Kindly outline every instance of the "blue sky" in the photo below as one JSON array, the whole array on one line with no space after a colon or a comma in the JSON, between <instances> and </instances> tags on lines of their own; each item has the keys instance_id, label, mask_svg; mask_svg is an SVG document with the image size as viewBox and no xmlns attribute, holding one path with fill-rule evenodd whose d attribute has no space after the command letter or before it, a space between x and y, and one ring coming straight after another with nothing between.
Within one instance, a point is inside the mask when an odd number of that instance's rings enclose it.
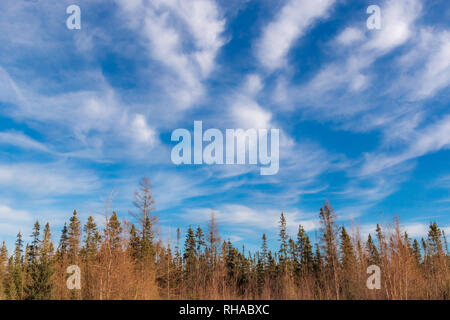
<instances>
[{"instance_id":1,"label":"blue sky","mask_svg":"<svg viewBox=\"0 0 450 320\"><path fill-rule=\"evenodd\" d=\"M313 236L318 228L318 212L325 199L329 200L337 212L340 224L359 225L363 235L373 231L375 222L390 223L395 215L399 215L402 227L415 237L425 236L428 222L435 220L450 233L450 115L449 111L450 57L450 6L447 1L398 0L373 1L293 0L122 0L48 1L2 0L0 4L0 223L0 236L11 246L18 230L28 236L34 220L51 222L55 239L75 208L84 220L91 214L101 223L106 201L114 194L113 207L122 218L132 219L126 214L132 207L132 197L140 177L147 176L152 180L162 240L175 239L175 227L205 225L213 208L223 237L251 249L258 248L262 232L276 245L277 224L281 211L287 215L289 231L293 236L299 223ZM260 176L258 167L249 165L175 166L170 159L172 131L178 128L193 130L193 120L202 120L204 128L280 128L280 170L276 176ZM81 30L68 30L66 8L73 3L81 7ZM368 5L378 5L381 9L381 30L369 30L366 26Z\"/></svg>"}]
</instances>

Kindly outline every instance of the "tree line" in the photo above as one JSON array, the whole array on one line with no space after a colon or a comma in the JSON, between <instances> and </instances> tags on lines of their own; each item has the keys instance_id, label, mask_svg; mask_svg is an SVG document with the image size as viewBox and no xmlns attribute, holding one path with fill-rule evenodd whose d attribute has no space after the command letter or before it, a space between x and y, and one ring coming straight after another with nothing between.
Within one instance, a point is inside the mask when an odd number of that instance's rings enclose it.
<instances>
[{"instance_id":1,"label":"tree line","mask_svg":"<svg viewBox=\"0 0 450 320\"><path fill-rule=\"evenodd\" d=\"M406 232L402 232L397 218L389 227L377 225L373 233L363 240L357 227L351 232L337 224L334 210L326 200L319 213L321 227L317 243L313 243L301 224L295 237L288 236L285 215L281 213L279 224L279 250L269 250L266 234L262 235L260 249L256 252L246 252L245 247L237 248L229 241L221 241L217 222L213 213L206 229L189 227L181 245L181 231L177 229L176 245L164 244L157 236L158 217L154 214L154 201L149 180L143 177L134 196L135 211L129 213L135 223L119 219L115 211L110 214L108 207L105 213L105 225L100 229L91 215L82 226L78 213L74 211L68 223L64 225L57 248L52 242L50 225L34 224L30 242L25 244L20 232L17 236L14 253L9 254L4 241L0 251L0 299L18 300L73 299L356 299L450 299L450 258L444 231L434 222L430 223L427 237L420 240L410 238ZM369 290L366 285L367 269L371 264L381 268L381 290ZM81 270L81 290L69 290L65 282L70 275L65 272L70 265L78 265Z\"/></svg>"}]
</instances>

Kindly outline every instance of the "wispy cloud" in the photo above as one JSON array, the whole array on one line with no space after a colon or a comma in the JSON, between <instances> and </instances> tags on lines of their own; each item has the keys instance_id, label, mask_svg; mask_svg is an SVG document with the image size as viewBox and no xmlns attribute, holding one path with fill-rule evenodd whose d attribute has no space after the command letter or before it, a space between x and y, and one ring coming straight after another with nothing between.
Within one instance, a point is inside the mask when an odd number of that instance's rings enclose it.
<instances>
[{"instance_id":1,"label":"wispy cloud","mask_svg":"<svg viewBox=\"0 0 450 320\"><path fill-rule=\"evenodd\" d=\"M18 192L32 197L37 196L47 196L87 194L96 190L101 186L97 176L86 170L82 171L78 169L68 167L62 162L58 163L50 163L46 164L42 163L0 163L0 185L5 190Z\"/></svg>"},{"instance_id":2,"label":"wispy cloud","mask_svg":"<svg viewBox=\"0 0 450 320\"><path fill-rule=\"evenodd\" d=\"M360 173L364 175L373 174L382 170L395 166L404 162L424 155L433 152L448 148L450 145L450 116L446 116L446 117L422 129L418 130L411 134L408 140L408 144L402 151L395 153L378 152L366 155L366 161Z\"/></svg>"},{"instance_id":3,"label":"wispy cloud","mask_svg":"<svg viewBox=\"0 0 450 320\"><path fill-rule=\"evenodd\" d=\"M335 1L333 0L319 0L315 1L299 0L289 0L286 5L282 8L273 21L268 24L263 31L263 35L257 46L258 49L257 54L260 63L270 71L286 66L286 57L289 51L297 39L303 35L306 31L317 19L325 17L328 13Z\"/></svg>"},{"instance_id":4,"label":"wispy cloud","mask_svg":"<svg viewBox=\"0 0 450 320\"><path fill-rule=\"evenodd\" d=\"M159 1L140 1L116 0L124 11L131 28L141 30L141 34L152 57L174 73L176 77L169 77L166 81L173 83L175 85L168 85L164 88L177 104L182 109L192 106L194 102L202 96L204 92L202 81L207 78L214 69L216 55L225 42L222 36L226 22L221 16L220 10L215 1L203 0L183 1L179 0ZM188 35L193 41L186 41L186 30ZM186 42L190 42L191 47L187 50ZM180 23L186 28L180 27Z\"/></svg>"}]
</instances>

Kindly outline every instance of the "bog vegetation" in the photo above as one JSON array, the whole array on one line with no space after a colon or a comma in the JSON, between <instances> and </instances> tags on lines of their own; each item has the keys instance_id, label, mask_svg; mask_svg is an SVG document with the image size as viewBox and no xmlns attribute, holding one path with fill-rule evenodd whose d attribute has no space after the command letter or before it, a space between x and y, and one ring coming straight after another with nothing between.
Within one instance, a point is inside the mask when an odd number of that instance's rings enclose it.
<instances>
[{"instance_id":1,"label":"bog vegetation","mask_svg":"<svg viewBox=\"0 0 450 320\"><path fill-rule=\"evenodd\" d=\"M450 258L444 233L435 222L430 224L427 238L417 241L400 230L398 221L393 221L390 227L377 225L376 230L366 239L362 239L358 231L348 232L344 226L337 226L334 211L327 201L319 212L321 226L319 243L312 243L301 224L294 239L287 234L285 216L281 214L279 225L279 250L269 250L266 235L262 235L260 250L254 253L246 252L244 248L235 248L231 242L221 240L213 213L206 229L190 227L182 238L178 228L176 246L164 245L156 236L157 217L154 213L154 203L149 182L144 177L135 196L135 211L131 212L130 223L126 220L120 221L116 213L105 212L105 228L99 228L91 216L82 224L76 211L64 227L58 245L52 244L50 225L42 226L36 221L32 233L32 242L24 244L21 233L17 235L14 252L9 254L4 243L0 253L0 299L7 299L450 299ZM69 265L78 265L81 270L81 290L69 290L66 285L67 275L66 270ZM370 264L381 267L381 290L369 290L365 284L369 275L365 272Z\"/></svg>"}]
</instances>

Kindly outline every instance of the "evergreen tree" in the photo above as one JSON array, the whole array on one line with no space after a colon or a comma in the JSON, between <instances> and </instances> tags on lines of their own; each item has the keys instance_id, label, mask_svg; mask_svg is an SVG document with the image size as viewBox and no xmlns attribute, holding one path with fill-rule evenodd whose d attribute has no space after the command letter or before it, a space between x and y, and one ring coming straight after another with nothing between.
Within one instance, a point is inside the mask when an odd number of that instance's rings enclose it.
<instances>
[{"instance_id":1,"label":"evergreen tree","mask_svg":"<svg viewBox=\"0 0 450 320\"><path fill-rule=\"evenodd\" d=\"M101 236L99 232L92 216L89 216L88 220L84 226L84 231L85 235L83 251L84 255L84 259L87 261L93 261L96 259L101 241Z\"/></svg>"},{"instance_id":2,"label":"evergreen tree","mask_svg":"<svg viewBox=\"0 0 450 320\"><path fill-rule=\"evenodd\" d=\"M197 256L196 243L195 237L193 229L189 227L185 243L183 259L187 273L192 273L195 271L196 267L196 260Z\"/></svg>"},{"instance_id":3,"label":"evergreen tree","mask_svg":"<svg viewBox=\"0 0 450 320\"><path fill-rule=\"evenodd\" d=\"M369 233L367 243L367 252L369 260L369 264L372 265L380 265L380 258L378 250L372 239L371 235Z\"/></svg>"},{"instance_id":4,"label":"evergreen tree","mask_svg":"<svg viewBox=\"0 0 450 320\"><path fill-rule=\"evenodd\" d=\"M195 234L197 245L197 251L200 255L203 252L206 245L204 233L199 225L197 229Z\"/></svg>"},{"instance_id":5,"label":"evergreen tree","mask_svg":"<svg viewBox=\"0 0 450 320\"><path fill-rule=\"evenodd\" d=\"M264 270L267 266L268 260L268 252L267 239L266 234L263 234L262 238L263 244L262 242L261 260L263 268Z\"/></svg>"},{"instance_id":6,"label":"evergreen tree","mask_svg":"<svg viewBox=\"0 0 450 320\"><path fill-rule=\"evenodd\" d=\"M421 256L420 247L418 241L415 239L414 238L412 250L413 256L418 266L419 264L420 266L422 258Z\"/></svg>"},{"instance_id":7,"label":"evergreen tree","mask_svg":"<svg viewBox=\"0 0 450 320\"><path fill-rule=\"evenodd\" d=\"M60 239L57 251L57 255L59 259L59 260L63 260L67 255L68 254L69 242L68 231L66 223L65 222L62 230Z\"/></svg>"},{"instance_id":8,"label":"evergreen tree","mask_svg":"<svg viewBox=\"0 0 450 320\"><path fill-rule=\"evenodd\" d=\"M44 236L42 242L39 239L39 224L36 222L33 234L33 247L30 249L29 280L25 288L26 296L28 300L46 300L50 299L53 285L52 284L51 279L53 272L51 264L51 251L50 253L51 243L50 238L51 236L49 223L47 223L44 230ZM41 243L40 247L36 247L37 243Z\"/></svg>"},{"instance_id":9,"label":"evergreen tree","mask_svg":"<svg viewBox=\"0 0 450 320\"><path fill-rule=\"evenodd\" d=\"M95 265L98 258L101 241L101 236L99 232L92 216L90 216L85 224L83 229L85 234L83 247L81 251L81 255L84 263L83 270L83 281L82 294L84 299L94 299L95 297L96 284L95 269Z\"/></svg>"},{"instance_id":10,"label":"evergreen tree","mask_svg":"<svg viewBox=\"0 0 450 320\"><path fill-rule=\"evenodd\" d=\"M315 247L314 262L314 268L315 274L319 276L321 273L323 269L323 260L320 249L319 245L316 243Z\"/></svg>"},{"instance_id":11,"label":"evergreen tree","mask_svg":"<svg viewBox=\"0 0 450 320\"><path fill-rule=\"evenodd\" d=\"M139 189L135 191L133 204L139 212L130 211L130 214L139 222L140 228L140 252L139 256L142 262L148 263L153 262L154 254L154 233L153 226L157 223L158 217L151 214L155 210L154 206L155 202L152 195L152 187L149 180L144 176L139 183Z\"/></svg>"},{"instance_id":12,"label":"evergreen tree","mask_svg":"<svg viewBox=\"0 0 450 320\"><path fill-rule=\"evenodd\" d=\"M280 249L279 254L280 252L280 262L281 268L283 272L286 272L287 264L287 257L288 239L286 223L286 220L284 216L284 213L281 213L279 224L279 241L281 242Z\"/></svg>"},{"instance_id":13,"label":"evergreen tree","mask_svg":"<svg viewBox=\"0 0 450 320\"><path fill-rule=\"evenodd\" d=\"M257 254L256 276L258 294L261 294L263 289L266 282L266 273L268 266L269 262L268 261L268 252L267 239L266 234L262 234L262 241L261 252Z\"/></svg>"},{"instance_id":14,"label":"evergreen tree","mask_svg":"<svg viewBox=\"0 0 450 320\"><path fill-rule=\"evenodd\" d=\"M302 271L304 275L311 273L313 270L314 261L313 260L313 255L312 246L310 240L303 227L303 226L299 225L299 228L297 236L297 245L299 253Z\"/></svg>"},{"instance_id":15,"label":"evergreen tree","mask_svg":"<svg viewBox=\"0 0 450 320\"><path fill-rule=\"evenodd\" d=\"M128 247L129 247L131 257L132 257L135 262L139 260L140 260L140 252L141 254L140 247L140 239L139 234L138 236L134 223L131 227Z\"/></svg>"},{"instance_id":16,"label":"evergreen tree","mask_svg":"<svg viewBox=\"0 0 450 320\"><path fill-rule=\"evenodd\" d=\"M320 210L320 214L321 230L322 234L321 238L323 246L325 253L326 270L328 275L334 281L334 285L335 293L338 300L339 298L339 291L338 268L338 261L337 238L337 228L335 222L336 217L333 209L327 200L324 205Z\"/></svg>"},{"instance_id":17,"label":"evergreen tree","mask_svg":"<svg viewBox=\"0 0 450 320\"><path fill-rule=\"evenodd\" d=\"M11 262L11 267L8 272L11 276L8 284L8 288L9 294L10 299L18 299L20 300L24 298L25 272L25 266L24 261L26 260L22 254L23 252L23 242L21 233L19 231L15 244L14 258Z\"/></svg>"},{"instance_id":18,"label":"evergreen tree","mask_svg":"<svg viewBox=\"0 0 450 320\"><path fill-rule=\"evenodd\" d=\"M387 247L386 240L383 233L381 228L379 224L378 223L376 227L376 231L378 242L379 252L380 260L380 264L382 259L385 256L386 248Z\"/></svg>"},{"instance_id":19,"label":"evergreen tree","mask_svg":"<svg viewBox=\"0 0 450 320\"><path fill-rule=\"evenodd\" d=\"M77 211L75 209L71 218L68 229L68 258L70 264L78 264L79 260L79 255L81 235L81 226L80 221L77 215Z\"/></svg>"},{"instance_id":20,"label":"evergreen tree","mask_svg":"<svg viewBox=\"0 0 450 320\"><path fill-rule=\"evenodd\" d=\"M434 223L430 223L427 242L428 246L428 249L431 256L443 256L444 254L442 238L442 233L441 229L437 226L436 222L432 222Z\"/></svg>"},{"instance_id":21,"label":"evergreen tree","mask_svg":"<svg viewBox=\"0 0 450 320\"><path fill-rule=\"evenodd\" d=\"M195 283L197 279L196 280L197 266L197 257L196 242L195 235L193 229L189 227L185 242L183 258L184 264L184 279L186 283ZM193 287L187 288L189 298L195 298L195 291Z\"/></svg>"},{"instance_id":22,"label":"evergreen tree","mask_svg":"<svg viewBox=\"0 0 450 320\"><path fill-rule=\"evenodd\" d=\"M288 244L289 256L288 264L288 268L292 274L296 276L297 279L301 274L300 257L298 253L298 249L297 245L293 239L289 238Z\"/></svg>"},{"instance_id":23,"label":"evergreen tree","mask_svg":"<svg viewBox=\"0 0 450 320\"><path fill-rule=\"evenodd\" d=\"M236 281L238 270L238 255L239 255L238 251L234 248L229 240L226 243L226 249L225 264L227 272L228 284L231 288L232 287L238 282Z\"/></svg>"},{"instance_id":24,"label":"evergreen tree","mask_svg":"<svg viewBox=\"0 0 450 320\"><path fill-rule=\"evenodd\" d=\"M343 282L343 287L348 299L353 299L355 296L355 292L351 289L354 288L353 277L354 269L357 264L357 260L354 252L354 248L351 239L346 230L344 226L342 226L341 231L341 241L340 245L341 259L341 270L342 274L341 278Z\"/></svg>"},{"instance_id":25,"label":"evergreen tree","mask_svg":"<svg viewBox=\"0 0 450 320\"><path fill-rule=\"evenodd\" d=\"M27 262L28 260L28 265L33 265L39 258L39 254L40 238L39 240L40 232L40 226L38 221L36 221L34 225L33 232L31 236L32 238L32 243L29 247L28 253L28 257Z\"/></svg>"},{"instance_id":26,"label":"evergreen tree","mask_svg":"<svg viewBox=\"0 0 450 320\"><path fill-rule=\"evenodd\" d=\"M114 210L113 214L109 220L107 226L107 233L108 237L107 238L109 241L112 252L114 253L118 252L121 247L121 238L122 228L116 212Z\"/></svg>"},{"instance_id":27,"label":"evergreen tree","mask_svg":"<svg viewBox=\"0 0 450 320\"><path fill-rule=\"evenodd\" d=\"M7 285L7 269L8 255L8 251L6 247L5 241L3 241L2 246L0 250L0 300L2 300L6 299L5 288L6 283Z\"/></svg>"},{"instance_id":28,"label":"evergreen tree","mask_svg":"<svg viewBox=\"0 0 450 320\"><path fill-rule=\"evenodd\" d=\"M265 270L264 263L259 253L257 253L256 258L257 263L256 264L256 281L257 291L258 295L261 295L263 289L265 284Z\"/></svg>"},{"instance_id":29,"label":"evergreen tree","mask_svg":"<svg viewBox=\"0 0 450 320\"><path fill-rule=\"evenodd\" d=\"M6 298L6 299L11 300L16 300L21 299L19 291L17 287L16 286L16 272L17 270L14 262L14 258L13 256L9 258L7 266L7 275L4 281L4 286L5 286L4 290Z\"/></svg>"}]
</instances>

